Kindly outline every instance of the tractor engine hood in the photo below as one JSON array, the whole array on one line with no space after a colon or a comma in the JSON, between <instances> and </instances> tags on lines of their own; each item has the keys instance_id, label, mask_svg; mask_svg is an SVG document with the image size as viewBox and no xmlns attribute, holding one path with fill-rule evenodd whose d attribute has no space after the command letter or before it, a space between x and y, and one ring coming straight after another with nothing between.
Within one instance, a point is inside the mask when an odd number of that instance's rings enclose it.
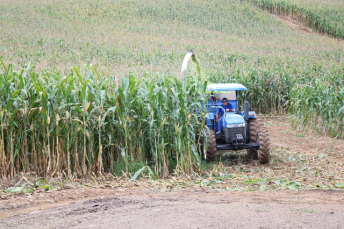
<instances>
[{"instance_id":1,"label":"tractor engine hood","mask_svg":"<svg viewBox=\"0 0 344 229\"><path fill-rule=\"evenodd\" d=\"M243 117L240 115L236 114L233 112L227 112L225 115L223 126L226 127L230 128L237 127L243 127L245 126L245 122Z\"/></svg>"}]
</instances>

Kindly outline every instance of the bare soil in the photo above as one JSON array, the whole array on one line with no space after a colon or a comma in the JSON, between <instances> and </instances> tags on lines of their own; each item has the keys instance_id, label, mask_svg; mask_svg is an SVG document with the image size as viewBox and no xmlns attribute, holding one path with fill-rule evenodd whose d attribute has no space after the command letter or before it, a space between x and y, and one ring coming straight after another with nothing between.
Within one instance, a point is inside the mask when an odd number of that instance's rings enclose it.
<instances>
[{"instance_id":1,"label":"bare soil","mask_svg":"<svg viewBox=\"0 0 344 229\"><path fill-rule=\"evenodd\" d=\"M280 15L274 15L276 19L280 20L281 21L291 28L301 33L308 34L315 34L315 32L314 32L308 28L304 26L299 22L289 17L284 16Z\"/></svg>"},{"instance_id":2,"label":"bare soil","mask_svg":"<svg viewBox=\"0 0 344 229\"><path fill-rule=\"evenodd\" d=\"M298 152L303 154L316 156L320 153L326 153L330 155L334 160L337 159L342 162L344 158L344 140L326 137L317 135L311 132L309 133L302 131L295 130L291 128L289 118L276 116L278 117L275 117L264 118L264 122L268 129L270 134L270 141L275 148L281 147L287 150L290 150L294 152Z\"/></svg>"},{"instance_id":3,"label":"bare soil","mask_svg":"<svg viewBox=\"0 0 344 229\"><path fill-rule=\"evenodd\" d=\"M235 175L231 180L221 180L220 184L208 185L212 178L201 178L193 182L176 178L155 181L142 179L131 183L122 179L100 183L91 187L83 185L75 188L64 188L49 191L37 190L32 194L0 195L0 228L158 228L308 228L343 228L344 222L344 189L330 188L333 182L343 182L344 141L291 130L288 119L275 117L263 120L270 133L272 153L272 165L258 165L237 157L235 164L231 161L224 161L220 167ZM260 191L261 183L242 186L253 171L259 171L257 177L283 177L290 180L295 179L301 182L303 189L290 191L287 187L273 185L271 181ZM316 188L309 190L305 190L317 182L327 188L321 190ZM301 163L294 160L302 157L306 161ZM227 187L236 186L239 191L233 191ZM297 172L306 165L310 169ZM316 157L320 155L328 155L320 158ZM316 173L311 172L316 168Z\"/></svg>"},{"instance_id":4,"label":"bare soil","mask_svg":"<svg viewBox=\"0 0 344 229\"><path fill-rule=\"evenodd\" d=\"M204 190L189 191L191 190L163 192L145 190L128 192L113 190L96 190L87 188L49 193L47 196L33 198L33 202L42 201L38 206L30 207L25 209L19 208L11 210L21 214L14 217L2 219L0 223L0 228L244 228L248 227L255 228L343 228L344 218L344 193L329 191L311 191L303 192L293 191L265 192L261 193L255 192L231 192ZM68 196L72 198L68 201ZM54 203L49 203L49 199Z\"/></svg>"}]
</instances>

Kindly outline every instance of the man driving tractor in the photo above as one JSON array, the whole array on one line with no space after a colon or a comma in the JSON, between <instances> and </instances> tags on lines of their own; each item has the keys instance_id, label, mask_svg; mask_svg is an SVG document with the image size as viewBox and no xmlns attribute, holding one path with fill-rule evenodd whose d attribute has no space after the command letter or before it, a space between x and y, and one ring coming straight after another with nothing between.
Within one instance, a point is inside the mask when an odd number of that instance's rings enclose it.
<instances>
[{"instance_id":1,"label":"man driving tractor","mask_svg":"<svg viewBox=\"0 0 344 229\"><path fill-rule=\"evenodd\" d=\"M216 134L217 134L221 133L221 129L222 125L221 124L223 119L224 109L227 112L235 112L235 110L232 105L232 103L231 105L226 97L225 97L221 100L222 104L223 105L221 105L223 109L219 108L218 111L217 115L216 113L217 130Z\"/></svg>"}]
</instances>

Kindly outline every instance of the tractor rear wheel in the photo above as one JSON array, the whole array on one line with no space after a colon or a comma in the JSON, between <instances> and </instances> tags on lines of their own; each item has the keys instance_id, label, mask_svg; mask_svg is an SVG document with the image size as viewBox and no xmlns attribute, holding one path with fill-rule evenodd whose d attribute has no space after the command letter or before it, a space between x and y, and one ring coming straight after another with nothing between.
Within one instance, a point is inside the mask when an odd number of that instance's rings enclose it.
<instances>
[{"instance_id":1,"label":"tractor rear wheel","mask_svg":"<svg viewBox=\"0 0 344 229\"><path fill-rule=\"evenodd\" d=\"M260 148L260 150L256 150L250 149L252 150L247 150L247 154L249 158L255 160L259 160L260 163L263 164L269 163L270 159L270 143L269 134L267 129L259 118L255 119L251 119L249 123L250 132L251 140L250 142L253 143L259 142Z\"/></svg>"},{"instance_id":2,"label":"tractor rear wheel","mask_svg":"<svg viewBox=\"0 0 344 229\"><path fill-rule=\"evenodd\" d=\"M258 118L254 119L250 119L249 121L250 139L250 143L255 143L257 142L258 132L259 128L263 125L260 119ZM258 154L257 150L253 149L249 149L248 151L247 149L247 154L249 158L254 160L258 160Z\"/></svg>"},{"instance_id":3,"label":"tractor rear wheel","mask_svg":"<svg viewBox=\"0 0 344 229\"><path fill-rule=\"evenodd\" d=\"M204 149L202 151L204 154L205 150L206 150L206 161L210 162L212 161L216 161L216 154L217 150L215 134L214 131L207 128L205 129L208 141L207 148L207 149L202 148ZM202 143L203 147L207 146L206 145L204 140L206 139L204 138L202 138Z\"/></svg>"},{"instance_id":4,"label":"tractor rear wheel","mask_svg":"<svg viewBox=\"0 0 344 229\"><path fill-rule=\"evenodd\" d=\"M269 163L270 159L270 142L269 135L268 131L266 127L263 126L259 128L258 135L258 139L260 146L260 150L258 150L258 159L261 164L264 164Z\"/></svg>"}]
</instances>

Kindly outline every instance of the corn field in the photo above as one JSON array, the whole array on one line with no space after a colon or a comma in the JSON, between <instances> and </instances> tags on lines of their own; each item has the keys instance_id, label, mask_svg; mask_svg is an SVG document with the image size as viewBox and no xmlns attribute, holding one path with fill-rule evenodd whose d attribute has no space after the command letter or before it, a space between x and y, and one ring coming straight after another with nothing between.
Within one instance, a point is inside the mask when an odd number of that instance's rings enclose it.
<instances>
[{"instance_id":1,"label":"corn field","mask_svg":"<svg viewBox=\"0 0 344 229\"><path fill-rule=\"evenodd\" d=\"M310 34L301 34L287 27L268 12L291 16L318 31L336 37L343 37L343 3L338 1L289 0L213 1L200 0L182 1L132 1L88 0L44 1L33 0L29 1L7 1L1 4L0 25L2 33L0 40L0 55L9 65L0 62L0 176L14 176L21 172L33 172L41 176L54 176L60 174L66 177L74 176L81 177L90 174L136 172L145 166L152 169L151 174L164 177L173 171L189 173L199 170L201 155L197 150L198 136L203 128L201 102L206 82L218 83L235 82L244 84L250 91L249 100L253 109L260 113L279 113L292 115L293 127L344 139L343 119L344 101L343 89L344 73L343 43L329 37ZM182 80L170 76L179 75L181 61L187 49L194 49L204 76L188 77ZM29 65L17 71L28 62L34 63L35 67ZM70 69L70 65L79 67Z\"/></svg>"},{"instance_id":2,"label":"corn field","mask_svg":"<svg viewBox=\"0 0 344 229\"><path fill-rule=\"evenodd\" d=\"M344 23L343 4L336 8L331 5L327 5L322 2L312 2L312 4L307 4L306 5L307 1L299 1L277 0L249 0L249 1L263 9L267 10L271 13L289 16L301 22L306 26L310 27L321 33L329 35L333 37L344 39Z\"/></svg>"},{"instance_id":3,"label":"corn field","mask_svg":"<svg viewBox=\"0 0 344 229\"><path fill-rule=\"evenodd\" d=\"M118 81L114 76L106 76L89 66L84 68L80 71L74 67L67 76L57 72L44 71L37 73L30 65L19 71L14 71L11 64L5 66L2 62L4 71L0 76L1 101L0 110L0 173L3 177L16 175L21 172L33 172L42 176L52 176L61 174L67 177L74 176L80 177L94 173L98 175L108 172L132 172L136 169L135 165L147 165L154 169L154 175L165 177L173 170L188 173L198 170L201 158L197 148L198 139L196 135L204 127L201 121L201 113L194 110L202 110L200 101L205 90L205 82L197 77L187 77L182 80L166 76L146 77L140 79L133 76L123 77Z\"/></svg>"},{"instance_id":4,"label":"corn field","mask_svg":"<svg viewBox=\"0 0 344 229\"><path fill-rule=\"evenodd\" d=\"M93 173L100 175L106 172L132 172L140 166L148 165L154 168L154 174L165 178L173 170L189 173L199 170L202 152L198 150L199 135L204 126L202 115L202 100L205 96L206 81L198 77L186 77L182 80L166 76L136 78L132 74L119 80L112 76L106 76L89 66L80 71L74 67L67 76L57 72L42 71L38 73L29 65L20 71L15 71L10 63L7 67L2 63L4 71L0 76L1 99L0 114L0 172L2 176L13 176L21 172L32 172L44 176L51 176L62 174L67 177L74 176L80 177ZM292 114L294 127L309 128L317 133L322 133L339 138L344 138L344 77L338 73L324 74L322 79L317 79L309 75L302 78L295 78L288 75L262 74L254 70L244 73L237 73L225 78L209 78L214 82L239 82L247 85L252 95L250 101L254 109L261 112L280 111L288 111Z\"/></svg>"},{"instance_id":5,"label":"corn field","mask_svg":"<svg viewBox=\"0 0 344 229\"><path fill-rule=\"evenodd\" d=\"M328 82L323 82L317 79L310 83L304 85L300 85L292 90L291 93L292 98L290 102L290 111L293 115L292 117L293 127L309 128L320 134L326 134L332 137L340 138L344 138L344 80L342 76L342 79L330 83Z\"/></svg>"}]
</instances>

